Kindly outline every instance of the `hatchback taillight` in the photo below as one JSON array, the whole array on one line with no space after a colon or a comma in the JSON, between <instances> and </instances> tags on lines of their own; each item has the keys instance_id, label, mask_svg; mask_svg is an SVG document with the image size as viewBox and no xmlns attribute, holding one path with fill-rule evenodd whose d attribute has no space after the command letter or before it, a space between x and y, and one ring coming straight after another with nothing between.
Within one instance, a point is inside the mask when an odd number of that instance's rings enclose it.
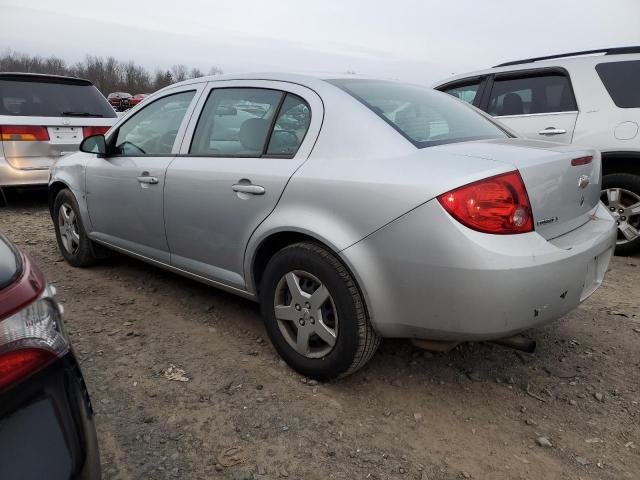
<instances>
[{"instance_id":1,"label":"hatchback taillight","mask_svg":"<svg viewBox=\"0 0 640 480\"><path fill-rule=\"evenodd\" d=\"M69 342L63 327L61 316L61 308L55 300L53 287L45 286L44 278L39 270L27 257L23 257L23 272L20 278L12 285L0 291L0 392L8 387L41 369L57 358L64 356L69 350Z\"/></svg>"},{"instance_id":2,"label":"hatchback taillight","mask_svg":"<svg viewBox=\"0 0 640 480\"><path fill-rule=\"evenodd\" d=\"M104 135L108 131L110 127L108 126L85 126L87 127L83 127L83 137L86 138L90 136L97 135Z\"/></svg>"},{"instance_id":3,"label":"hatchback taillight","mask_svg":"<svg viewBox=\"0 0 640 480\"><path fill-rule=\"evenodd\" d=\"M472 229L486 233L497 234L515 234L533 231L533 222L530 204L525 186L518 171L514 171L478 181L440 195L438 200L448 213L464 225Z\"/></svg>"},{"instance_id":4,"label":"hatchback taillight","mask_svg":"<svg viewBox=\"0 0 640 480\"><path fill-rule=\"evenodd\" d=\"M0 140L5 141L49 141L50 137L47 128L43 126L21 125L0 125Z\"/></svg>"}]
</instances>

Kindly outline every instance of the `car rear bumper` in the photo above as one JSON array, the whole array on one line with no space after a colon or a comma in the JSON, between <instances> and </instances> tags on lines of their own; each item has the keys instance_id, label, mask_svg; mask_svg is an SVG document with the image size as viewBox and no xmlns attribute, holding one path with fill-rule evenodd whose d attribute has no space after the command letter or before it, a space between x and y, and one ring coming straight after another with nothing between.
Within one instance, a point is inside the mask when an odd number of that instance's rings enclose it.
<instances>
[{"instance_id":1,"label":"car rear bumper","mask_svg":"<svg viewBox=\"0 0 640 480\"><path fill-rule=\"evenodd\" d=\"M4 158L0 157L0 187L17 186L46 185L48 184L49 176L49 168L37 169L18 169L11 166Z\"/></svg>"},{"instance_id":2,"label":"car rear bumper","mask_svg":"<svg viewBox=\"0 0 640 480\"><path fill-rule=\"evenodd\" d=\"M0 393L0 468L2 479L41 480L96 479L100 478L100 461L92 408L82 375L73 354L70 353L6 392Z\"/></svg>"},{"instance_id":3,"label":"car rear bumper","mask_svg":"<svg viewBox=\"0 0 640 480\"><path fill-rule=\"evenodd\" d=\"M600 286L615 244L616 224L600 202L590 220L579 228L549 241L534 232L517 235L489 235L468 229L449 216L436 201L431 201L400 218L340 253L356 276L365 296L372 323L380 334L387 337L404 337L462 341L500 338L557 319L573 309Z\"/></svg>"}]
</instances>

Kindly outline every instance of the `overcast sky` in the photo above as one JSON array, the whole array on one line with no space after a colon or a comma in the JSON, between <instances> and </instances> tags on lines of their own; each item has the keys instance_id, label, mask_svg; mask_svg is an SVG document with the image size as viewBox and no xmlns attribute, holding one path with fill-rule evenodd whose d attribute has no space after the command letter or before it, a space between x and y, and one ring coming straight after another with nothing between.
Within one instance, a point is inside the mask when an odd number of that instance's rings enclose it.
<instances>
[{"instance_id":1,"label":"overcast sky","mask_svg":"<svg viewBox=\"0 0 640 480\"><path fill-rule=\"evenodd\" d=\"M88 54L115 56L122 60L133 60L153 70L157 67L167 68L179 63L207 70L214 64L228 73L250 71L343 72L347 71L431 83L453 73L488 67L500 62L531 56L612 46L640 45L640 0L542 0L530 1L506 0L392 0L229 0L225 1L187 0L112 0L102 1L80 0L0 0L0 46L43 56L56 55L74 63Z\"/></svg>"}]
</instances>

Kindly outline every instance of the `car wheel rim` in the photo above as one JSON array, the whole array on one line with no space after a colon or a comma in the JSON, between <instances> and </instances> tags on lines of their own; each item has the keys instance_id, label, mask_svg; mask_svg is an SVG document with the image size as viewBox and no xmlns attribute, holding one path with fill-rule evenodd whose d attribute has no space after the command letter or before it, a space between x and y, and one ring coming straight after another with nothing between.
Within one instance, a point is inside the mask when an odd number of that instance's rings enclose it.
<instances>
[{"instance_id":1,"label":"car wheel rim","mask_svg":"<svg viewBox=\"0 0 640 480\"><path fill-rule=\"evenodd\" d=\"M62 245L67 252L73 255L78 251L80 240L77 218L75 212L72 207L65 203L60 206L58 217L58 224Z\"/></svg>"},{"instance_id":2,"label":"car wheel rim","mask_svg":"<svg viewBox=\"0 0 640 480\"><path fill-rule=\"evenodd\" d=\"M620 188L612 188L602 191L601 198L604 204L608 207L610 212L616 221L618 228L617 244L620 245L628 243L640 238L640 196L632 191Z\"/></svg>"},{"instance_id":3,"label":"car wheel rim","mask_svg":"<svg viewBox=\"0 0 640 480\"><path fill-rule=\"evenodd\" d=\"M300 270L296 270L287 273L279 281L276 288L274 299L274 307L275 315L279 329L287 343L298 353L308 358L322 358L332 351L336 344L338 332L338 316L334 301L329 291L318 278L308 272Z\"/></svg>"}]
</instances>

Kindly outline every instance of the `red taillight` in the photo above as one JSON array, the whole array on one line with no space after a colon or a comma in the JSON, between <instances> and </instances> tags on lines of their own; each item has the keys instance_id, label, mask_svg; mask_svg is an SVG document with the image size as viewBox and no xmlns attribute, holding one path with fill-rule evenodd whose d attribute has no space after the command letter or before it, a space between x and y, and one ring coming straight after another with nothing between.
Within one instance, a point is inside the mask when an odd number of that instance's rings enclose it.
<instances>
[{"instance_id":1,"label":"red taillight","mask_svg":"<svg viewBox=\"0 0 640 480\"><path fill-rule=\"evenodd\" d=\"M486 233L499 234L513 234L529 232L533 230L533 222L529 200L524 184L520 175L517 170L478 181L448 192L439 196L438 200L445 210L464 225L472 229Z\"/></svg>"},{"instance_id":2,"label":"red taillight","mask_svg":"<svg viewBox=\"0 0 640 480\"><path fill-rule=\"evenodd\" d=\"M49 134L47 128L43 126L17 125L2 125L0 128L0 140L5 141L49 141Z\"/></svg>"},{"instance_id":3,"label":"red taillight","mask_svg":"<svg viewBox=\"0 0 640 480\"><path fill-rule=\"evenodd\" d=\"M83 137L86 138L90 136L97 135L104 135L108 131L110 127L106 126L85 126L87 127L83 127Z\"/></svg>"},{"instance_id":4,"label":"red taillight","mask_svg":"<svg viewBox=\"0 0 640 480\"><path fill-rule=\"evenodd\" d=\"M28 348L7 353L0 356L0 390L30 374L33 373L49 363L57 357L54 353L46 350L35 348Z\"/></svg>"},{"instance_id":5,"label":"red taillight","mask_svg":"<svg viewBox=\"0 0 640 480\"><path fill-rule=\"evenodd\" d=\"M587 156L583 157L577 158L571 160L571 165L574 166L584 165L588 164L592 162L593 158L592 156Z\"/></svg>"}]
</instances>

